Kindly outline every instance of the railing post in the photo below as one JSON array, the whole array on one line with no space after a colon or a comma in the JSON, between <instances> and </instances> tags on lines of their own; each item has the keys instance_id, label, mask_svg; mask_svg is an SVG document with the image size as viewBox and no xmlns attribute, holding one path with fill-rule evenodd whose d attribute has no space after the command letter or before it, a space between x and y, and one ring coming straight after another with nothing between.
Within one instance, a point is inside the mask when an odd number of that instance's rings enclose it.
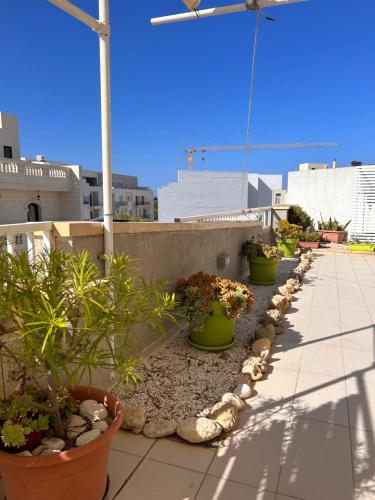
<instances>
[{"instance_id":1,"label":"railing post","mask_svg":"<svg viewBox=\"0 0 375 500\"><path fill-rule=\"evenodd\" d=\"M6 249L9 254L14 254L15 252L15 241L10 239L9 235L7 235L6 238ZM10 235L13 237L14 237L14 235Z\"/></svg>"},{"instance_id":2,"label":"railing post","mask_svg":"<svg viewBox=\"0 0 375 500\"><path fill-rule=\"evenodd\" d=\"M34 233L32 232L28 232L27 234L26 232L27 242L28 259L30 263L33 263L35 259L35 240Z\"/></svg>"},{"instance_id":3,"label":"railing post","mask_svg":"<svg viewBox=\"0 0 375 500\"><path fill-rule=\"evenodd\" d=\"M52 249L53 251L54 246L53 231L49 230L47 231L43 231L43 249L48 253L50 253Z\"/></svg>"}]
</instances>

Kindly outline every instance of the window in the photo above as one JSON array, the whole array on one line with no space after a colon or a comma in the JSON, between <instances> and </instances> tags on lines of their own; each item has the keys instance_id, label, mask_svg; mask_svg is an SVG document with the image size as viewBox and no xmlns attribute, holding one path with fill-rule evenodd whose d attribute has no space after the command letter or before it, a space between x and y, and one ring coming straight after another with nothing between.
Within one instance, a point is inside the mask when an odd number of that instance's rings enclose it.
<instances>
[{"instance_id":1,"label":"window","mask_svg":"<svg viewBox=\"0 0 375 500\"><path fill-rule=\"evenodd\" d=\"M275 193L275 205L277 205L281 204L281 193Z\"/></svg>"},{"instance_id":2,"label":"window","mask_svg":"<svg viewBox=\"0 0 375 500\"><path fill-rule=\"evenodd\" d=\"M12 147L10 146L3 146L4 156L4 158L13 158L12 149Z\"/></svg>"}]
</instances>

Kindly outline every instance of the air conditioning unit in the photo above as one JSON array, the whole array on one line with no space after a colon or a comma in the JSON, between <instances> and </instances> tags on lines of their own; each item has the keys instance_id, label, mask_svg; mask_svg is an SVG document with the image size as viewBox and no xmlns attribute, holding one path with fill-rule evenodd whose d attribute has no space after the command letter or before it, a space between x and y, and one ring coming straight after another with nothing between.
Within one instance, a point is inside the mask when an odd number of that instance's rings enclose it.
<instances>
[{"instance_id":1,"label":"air conditioning unit","mask_svg":"<svg viewBox=\"0 0 375 500\"><path fill-rule=\"evenodd\" d=\"M40 162L44 162L46 159L44 155L36 155L36 161Z\"/></svg>"}]
</instances>

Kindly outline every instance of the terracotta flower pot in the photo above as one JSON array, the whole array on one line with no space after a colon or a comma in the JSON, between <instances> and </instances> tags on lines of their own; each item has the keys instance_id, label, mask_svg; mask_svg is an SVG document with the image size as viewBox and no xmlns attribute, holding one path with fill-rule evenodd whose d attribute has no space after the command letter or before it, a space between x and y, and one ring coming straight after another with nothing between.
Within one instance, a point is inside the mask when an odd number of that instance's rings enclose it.
<instances>
[{"instance_id":1,"label":"terracotta flower pot","mask_svg":"<svg viewBox=\"0 0 375 500\"><path fill-rule=\"evenodd\" d=\"M302 248L302 249L306 248L317 249L319 248L319 242L313 242L303 241L299 241L297 245L298 248Z\"/></svg>"},{"instance_id":2,"label":"terracotta flower pot","mask_svg":"<svg viewBox=\"0 0 375 500\"><path fill-rule=\"evenodd\" d=\"M96 439L86 445L53 455L47 456L26 457L12 455L5 452L0 452L0 469L7 500L99 500L103 498L106 490L108 461L110 447L113 436L118 430L122 421L121 403L112 395L99 389L84 387L79 387L71 391L73 397L78 400L93 399L105 405L114 419L109 429Z\"/></svg>"},{"instance_id":3,"label":"terracotta flower pot","mask_svg":"<svg viewBox=\"0 0 375 500\"><path fill-rule=\"evenodd\" d=\"M335 231L319 230L318 232L320 235L322 240L334 243L342 243L344 240L346 236L346 231Z\"/></svg>"}]
</instances>

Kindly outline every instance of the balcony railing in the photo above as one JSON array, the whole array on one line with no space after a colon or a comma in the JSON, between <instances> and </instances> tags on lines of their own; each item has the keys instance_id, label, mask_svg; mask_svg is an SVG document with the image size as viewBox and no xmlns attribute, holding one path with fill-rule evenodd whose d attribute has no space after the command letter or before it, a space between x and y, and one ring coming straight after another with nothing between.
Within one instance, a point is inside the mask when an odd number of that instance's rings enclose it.
<instances>
[{"instance_id":1,"label":"balcony railing","mask_svg":"<svg viewBox=\"0 0 375 500\"><path fill-rule=\"evenodd\" d=\"M262 222L264 228L270 227L272 222L272 207L260 207L258 208L252 208L235 211L216 213L187 217L175 218L175 222L180 223L207 223L230 222L244 222L255 221Z\"/></svg>"},{"instance_id":2,"label":"balcony railing","mask_svg":"<svg viewBox=\"0 0 375 500\"><path fill-rule=\"evenodd\" d=\"M59 186L59 189L70 189L70 171L69 167L49 165L48 164L44 165L21 160L8 159L10 160L0 159L0 181L4 186L9 185L28 184L37 185L41 187L54 185Z\"/></svg>"},{"instance_id":3,"label":"balcony railing","mask_svg":"<svg viewBox=\"0 0 375 500\"><path fill-rule=\"evenodd\" d=\"M14 224L0 225L0 238L1 244L6 246L7 251L12 254L20 250L27 250L30 261L33 260L38 249L37 240L40 242L39 248L41 249L45 248L48 252L54 246L53 227L53 222L30 222L28 223Z\"/></svg>"}]
</instances>

